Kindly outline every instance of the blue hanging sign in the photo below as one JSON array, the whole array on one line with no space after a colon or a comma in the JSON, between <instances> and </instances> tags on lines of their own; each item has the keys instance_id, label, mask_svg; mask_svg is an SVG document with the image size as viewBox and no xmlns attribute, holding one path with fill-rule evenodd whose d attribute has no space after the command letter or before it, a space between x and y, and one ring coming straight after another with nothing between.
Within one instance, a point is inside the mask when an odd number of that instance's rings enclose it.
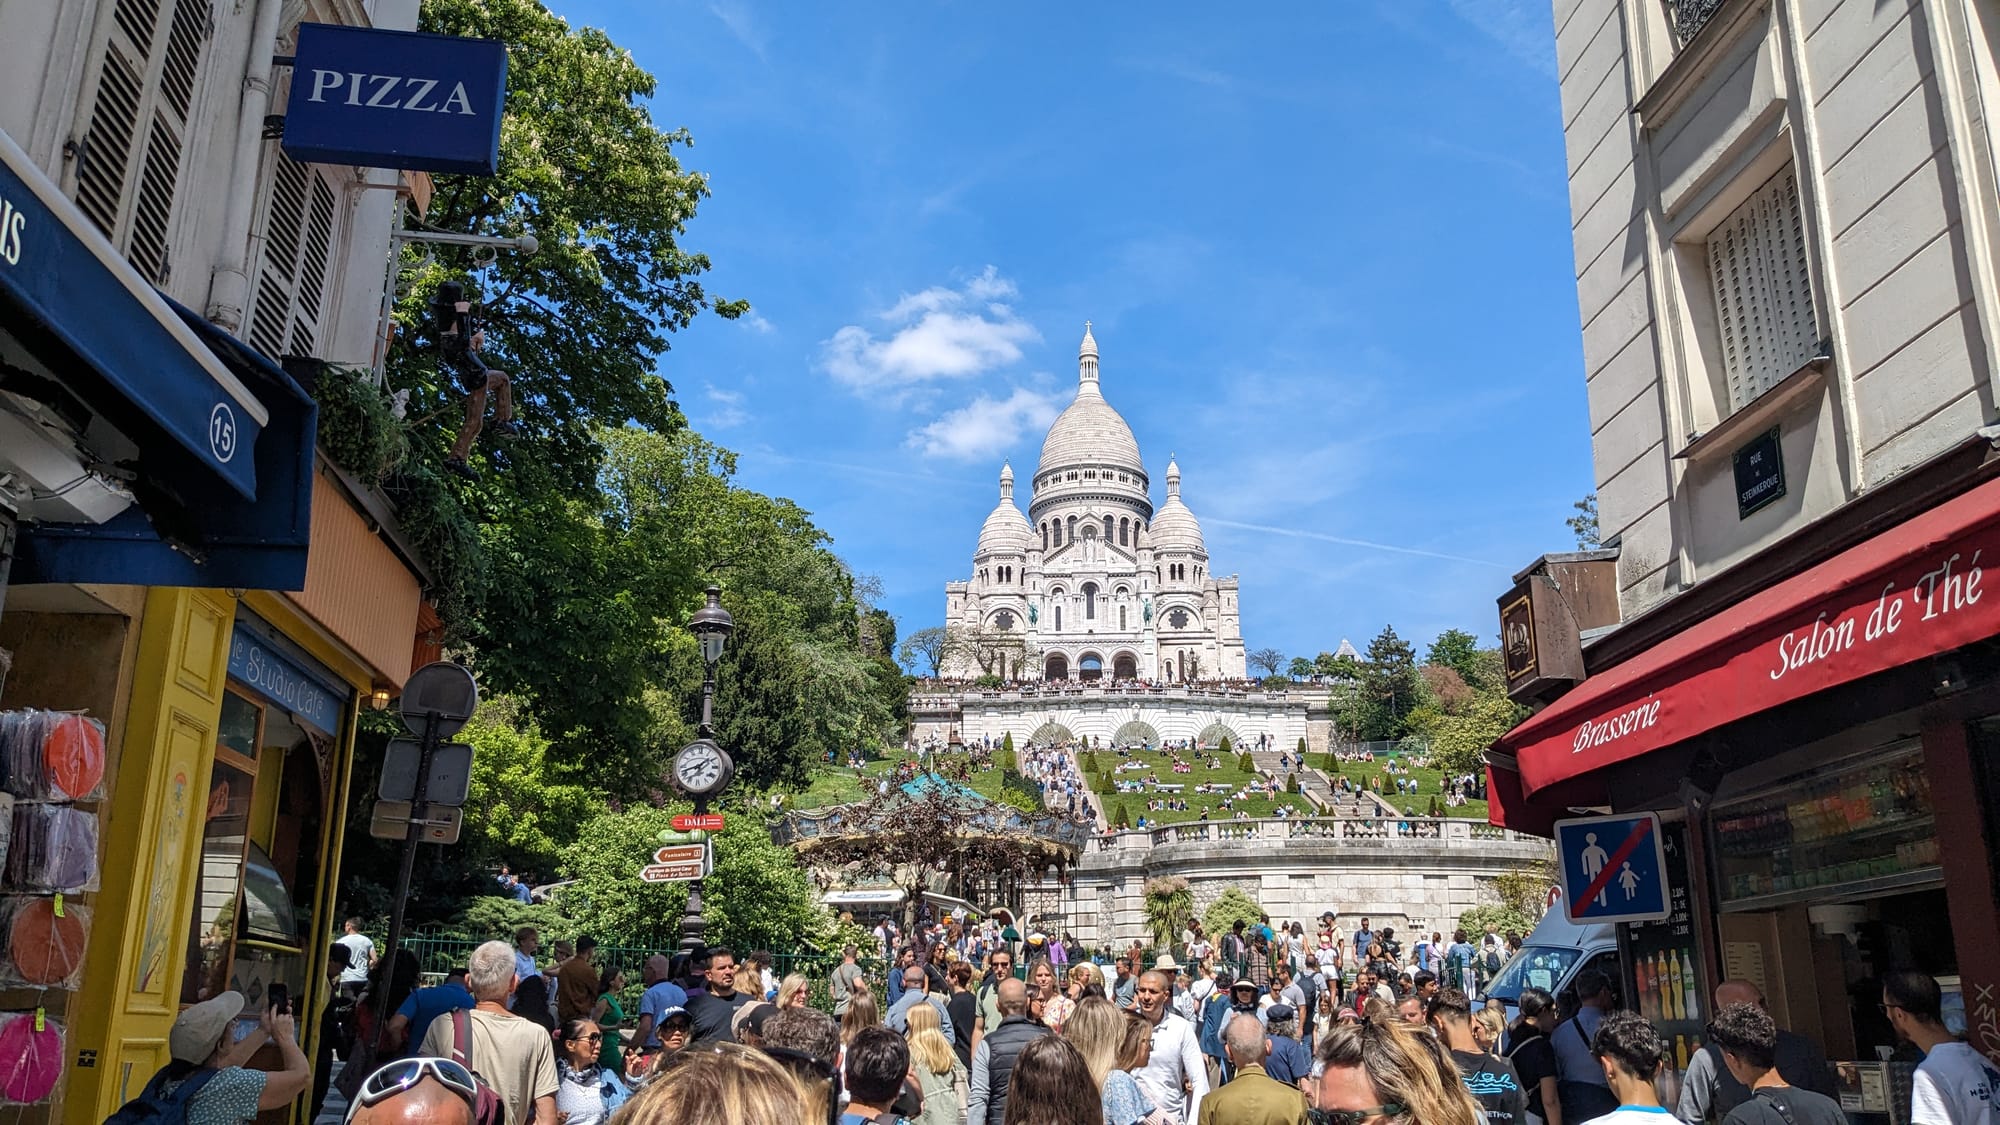
<instances>
[{"instance_id":1,"label":"blue hanging sign","mask_svg":"<svg viewBox=\"0 0 2000 1125\"><path fill-rule=\"evenodd\" d=\"M506 47L501 41L308 23L300 25L282 144L288 156L303 162L491 175L496 172L506 89Z\"/></svg>"},{"instance_id":2,"label":"blue hanging sign","mask_svg":"<svg viewBox=\"0 0 2000 1125\"><path fill-rule=\"evenodd\" d=\"M324 733L338 734L345 699L323 686L319 679L239 625L234 631L228 661L229 675L271 703L303 719Z\"/></svg>"}]
</instances>

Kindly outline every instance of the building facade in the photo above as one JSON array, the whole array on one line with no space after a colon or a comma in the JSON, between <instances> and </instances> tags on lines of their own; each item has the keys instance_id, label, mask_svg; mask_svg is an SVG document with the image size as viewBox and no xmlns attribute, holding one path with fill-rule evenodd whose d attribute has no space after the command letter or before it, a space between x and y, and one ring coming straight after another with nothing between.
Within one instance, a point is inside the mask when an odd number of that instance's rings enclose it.
<instances>
[{"instance_id":1,"label":"building facade","mask_svg":"<svg viewBox=\"0 0 2000 1125\"><path fill-rule=\"evenodd\" d=\"M391 171L300 164L283 154L265 119L285 113L288 56L301 22L414 29L418 0L50 0L0 5L0 480L0 720L14 754L50 753L36 717L66 712L87 782L58 791L10 774L8 806L92 830L63 870L12 866L0 879L11 901L68 921L28 935L48 957L30 964L19 926L0 976L0 1008L13 1072L40 1075L0 1096L21 1120L102 1121L168 1061L167 1032L181 1007L233 988L249 998L239 1032L252 1026L274 984L289 986L308 1057L315 1054L334 916L358 713L393 698L414 665L436 656L424 565L398 534L394 511L378 492L317 452L317 403L293 377L336 363L368 368L377 345L394 207L412 185ZM252 1063L278 1065L270 1045Z\"/></svg>"},{"instance_id":2,"label":"building facade","mask_svg":"<svg viewBox=\"0 0 2000 1125\"><path fill-rule=\"evenodd\" d=\"M1983 565L2000 551L2000 477L1994 455L2000 280L1995 271L1994 6L1979 0L1556 0L1553 8L1599 516L1607 552L1542 559L1504 603L1510 681L1563 683L1523 693L1543 707L1489 752L1496 822L1540 830L1578 810L1659 813L1685 862L1678 932L1708 988L1727 974L1763 984L1779 1021L1867 1068L1894 1039L1876 1010L1872 979L1897 968L1929 971L1966 1004L2000 986L1993 843L2000 820L2000 612L1983 597ZM1569 621L1534 604L1564 569L1612 561L1617 603L1611 620ZM1655 932L1621 926L1629 996L1644 995ZM2000 1031L1989 1013L1974 1016L1971 1041L2000 1060ZM1667 1032L1700 1035L1698 1009Z\"/></svg>"},{"instance_id":3,"label":"building facade","mask_svg":"<svg viewBox=\"0 0 2000 1125\"><path fill-rule=\"evenodd\" d=\"M1179 465L1170 459L1165 475L1166 499L1156 510L1151 500L1150 481L1130 426L1101 393L1097 345L1087 325L1080 347L1078 391L1046 435L1025 516L1014 500L1014 475L1010 465L1001 467L998 505L982 526L975 550L973 577L946 585L947 658L941 672L950 679L994 675L1002 680L1191 682L1245 677L1246 663L1240 625L1237 578L1213 576L1199 522L1182 500Z\"/></svg>"},{"instance_id":4,"label":"building facade","mask_svg":"<svg viewBox=\"0 0 2000 1125\"><path fill-rule=\"evenodd\" d=\"M1177 741L1215 747L1226 737L1234 747L1249 747L1266 737L1271 747L1293 751L1302 738L1310 752L1327 751L1332 728L1330 703L1332 688L1299 683L1280 689L1150 685L1113 682L1093 684L1033 684L989 690L913 691L909 697L910 735L915 744L1002 743L1007 736L1044 745L1072 742L1113 746L1160 745Z\"/></svg>"}]
</instances>

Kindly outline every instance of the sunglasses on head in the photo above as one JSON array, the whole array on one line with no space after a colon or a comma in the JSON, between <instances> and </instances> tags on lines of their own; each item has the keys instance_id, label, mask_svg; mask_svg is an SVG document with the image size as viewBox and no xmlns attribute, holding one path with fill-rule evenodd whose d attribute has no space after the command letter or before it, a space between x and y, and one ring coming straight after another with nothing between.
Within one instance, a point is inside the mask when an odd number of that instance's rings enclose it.
<instances>
[{"instance_id":1,"label":"sunglasses on head","mask_svg":"<svg viewBox=\"0 0 2000 1125\"><path fill-rule=\"evenodd\" d=\"M1325 1109L1308 1109L1308 1120L1311 1125L1361 1125L1370 1118L1378 1116L1392 1117L1400 1115L1406 1111L1406 1107L1397 1103L1388 1103L1374 1107L1351 1110Z\"/></svg>"},{"instance_id":2,"label":"sunglasses on head","mask_svg":"<svg viewBox=\"0 0 2000 1125\"><path fill-rule=\"evenodd\" d=\"M452 1060L426 1057L414 1057L395 1061L382 1066L364 1080L349 1108L347 1119L351 1120L355 1112L363 1106L372 1106L392 1096L411 1089L428 1075L471 1104L475 1099L476 1088L473 1076L464 1066Z\"/></svg>"}]
</instances>

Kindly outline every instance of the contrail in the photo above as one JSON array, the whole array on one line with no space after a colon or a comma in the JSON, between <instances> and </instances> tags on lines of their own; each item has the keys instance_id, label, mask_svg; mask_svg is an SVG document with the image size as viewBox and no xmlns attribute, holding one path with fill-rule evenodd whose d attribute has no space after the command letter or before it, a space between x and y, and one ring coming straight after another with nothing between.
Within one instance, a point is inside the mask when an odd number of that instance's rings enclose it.
<instances>
[{"instance_id":1,"label":"contrail","mask_svg":"<svg viewBox=\"0 0 2000 1125\"><path fill-rule=\"evenodd\" d=\"M1344 537L1311 531L1239 522L1210 517L1203 520L1204 524L1312 540L1379 551L1465 563L1507 570L1507 566L1484 559Z\"/></svg>"}]
</instances>

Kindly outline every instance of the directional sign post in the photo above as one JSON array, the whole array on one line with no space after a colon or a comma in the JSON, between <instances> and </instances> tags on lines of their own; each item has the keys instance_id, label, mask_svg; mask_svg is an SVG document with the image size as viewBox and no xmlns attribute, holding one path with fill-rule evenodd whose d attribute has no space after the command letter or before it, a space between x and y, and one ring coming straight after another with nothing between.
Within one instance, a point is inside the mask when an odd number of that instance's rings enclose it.
<instances>
[{"instance_id":1,"label":"directional sign post","mask_svg":"<svg viewBox=\"0 0 2000 1125\"><path fill-rule=\"evenodd\" d=\"M1554 823L1565 915L1572 923L1604 923L1660 920L1670 914L1662 831L1657 813L1640 813L1564 820Z\"/></svg>"},{"instance_id":2,"label":"directional sign post","mask_svg":"<svg viewBox=\"0 0 2000 1125\"><path fill-rule=\"evenodd\" d=\"M654 862L642 868L638 874L639 880L651 883L694 880L705 877L712 870L712 852L706 843L670 844L657 849L653 857Z\"/></svg>"},{"instance_id":3,"label":"directional sign post","mask_svg":"<svg viewBox=\"0 0 2000 1125\"><path fill-rule=\"evenodd\" d=\"M682 814L673 816L670 821L671 828L677 832L706 831L722 831L725 825L725 815L718 813L709 814Z\"/></svg>"}]
</instances>

